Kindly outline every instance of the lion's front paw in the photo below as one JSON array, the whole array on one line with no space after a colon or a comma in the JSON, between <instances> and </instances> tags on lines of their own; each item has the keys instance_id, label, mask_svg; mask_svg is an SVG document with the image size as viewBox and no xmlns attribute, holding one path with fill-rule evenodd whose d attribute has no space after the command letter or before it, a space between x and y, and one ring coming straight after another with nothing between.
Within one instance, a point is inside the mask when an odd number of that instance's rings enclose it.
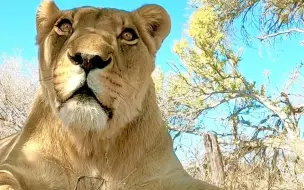
<instances>
[{"instance_id":1,"label":"lion's front paw","mask_svg":"<svg viewBox=\"0 0 304 190\"><path fill-rule=\"evenodd\" d=\"M0 190L15 190L12 186L8 185L0 185Z\"/></svg>"},{"instance_id":2,"label":"lion's front paw","mask_svg":"<svg viewBox=\"0 0 304 190\"><path fill-rule=\"evenodd\" d=\"M0 170L0 190L21 190L20 185L18 181L12 173L6 170Z\"/></svg>"}]
</instances>

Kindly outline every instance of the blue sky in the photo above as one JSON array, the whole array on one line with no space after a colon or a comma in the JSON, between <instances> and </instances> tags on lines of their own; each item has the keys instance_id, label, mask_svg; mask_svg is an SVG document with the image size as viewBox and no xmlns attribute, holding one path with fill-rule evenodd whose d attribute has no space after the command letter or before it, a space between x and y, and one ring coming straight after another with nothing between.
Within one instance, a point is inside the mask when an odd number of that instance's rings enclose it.
<instances>
[{"instance_id":1,"label":"blue sky","mask_svg":"<svg viewBox=\"0 0 304 190\"><path fill-rule=\"evenodd\" d=\"M265 69L271 70L272 90L275 91L277 87L281 87L287 78L291 70L295 67L295 63L301 62L303 58L302 54L304 46L300 46L300 41L304 40L302 36L295 38L285 38L281 43L277 43L276 48L267 48L267 46L255 41L252 48L247 47L238 41L232 41L235 49L243 47L245 49L242 57L241 70L249 80L256 80L258 85L266 81L262 74ZM26 59L31 60L37 58L37 47L35 44L36 29L35 31L35 17L38 6L42 0L32 0L28 1L18 0L10 0L2 2L2 7L0 13L1 28L0 33L0 54L5 53L11 55L16 54L16 49L21 51L21 56ZM71 1L63 0L54 0L60 9L69 9L74 7L87 5L103 7L111 7L128 10L133 10L144 4L151 3L155 3L163 6L170 14L172 22L172 29L170 34L164 42L162 47L158 53L156 64L167 71L171 68L165 63L168 61L178 61L178 59L172 52L172 45L183 36L190 13L188 0L178 0L173 2L172 0L133 0L132 3L127 3L123 0L75 0ZM240 28L236 24L235 28L236 32Z\"/></svg>"},{"instance_id":2,"label":"blue sky","mask_svg":"<svg viewBox=\"0 0 304 190\"><path fill-rule=\"evenodd\" d=\"M21 0L12 0L2 2L0 14L1 27L0 34L0 53L12 54L16 53L16 49L22 51L21 56L30 60L37 58L37 47L35 44L35 37L36 33L35 26L35 16L37 8L42 0L19 1ZM277 44L276 49L268 48L264 45L254 43L255 49L246 47L242 59L241 69L249 80L256 80L258 84L265 81L262 74L265 68L271 70L271 80L276 84L280 86L283 84L284 80L295 65L303 59L302 52L304 47L300 45L300 41L304 40L302 36L297 38L286 39L281 43ZM144 4L151 3L155 3L163 6L170 14L172 21L172 29L170 34L164 42L162 47L159 52L157 58L157 64L167 71L171 68L165 63L168 61L178 61L178 59L172 52L172 46L174 42L182 37L190 14L188 0L180 0L176 1L168 0L133 0L131 4L121 0L113 0L109 1L95 0L75 0L71 1L63 0L57 0L56 3L62 9L68 9L80 6L86 5L118 8L128 10L132 10ZM236 43L235 48L244 47L244 44Z\"/></svg>"},{"instance_id":3,"label":"blue sky","mask_svg":"<svg viewBox=\"0 0 304 190\"><path fill-rule=\"evenodd\" d=\"M41 0L32 0L28 1L22 0L9 0L1 3L0 19L1 23L0 38L0 54L3 53L11 54L15 53L17 49L22 51L22 56L27 59L36 59L37 55L37 48L35 44L35 37L36 33L35 26L35 17L38 5L40 4ZM172 18L172 31L164 43L161 50L159 52L157 58L157 65L162 64L164 68L167 61L172 59L171 47L175 39L179 39L182 33L182 29L187 20L185 8L186 8L188 3L187 0L179 0L174 2L174 6L171 0L134 0L127 3L123 0L82 0L75 0L71 1L63 0L54 0L60 9L68 9L80 6L88 5L102 7L110 7L128 10L130 11L135 9L144 4L151 4L153 3L161 5L168 11Z\"/></svg>"}]
</instances>

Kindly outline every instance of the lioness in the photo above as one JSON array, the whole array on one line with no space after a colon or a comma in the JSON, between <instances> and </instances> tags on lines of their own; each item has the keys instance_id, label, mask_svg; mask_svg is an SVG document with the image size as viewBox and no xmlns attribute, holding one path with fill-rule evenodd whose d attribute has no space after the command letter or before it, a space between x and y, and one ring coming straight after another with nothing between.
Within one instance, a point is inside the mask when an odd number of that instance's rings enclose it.
<instances>
[{"instance_id":1,"label":"lioness","mask_svg":"<svg viewBox=\"0 0 304 190\"><path fill-rule=\"evenodd\" d=\"M155 54L170 31L170 18L167 12L161 7L157 5L146 5L132 12L105 8L83 7L71 10L60 11L52 0L41 2L37 15L37 43L39 47L39 71L41 87L36 97L30 114L22 131L0 141L0 189L31 190L82 190L86 189L129 190L141 189L146 190L181 190L186 189L199 190L217 190L218 188L190 177L183 169L172 148L172 141L163 123L156 101L154 85L151 76L154 66Z\"/></svg>"}]
</instances>

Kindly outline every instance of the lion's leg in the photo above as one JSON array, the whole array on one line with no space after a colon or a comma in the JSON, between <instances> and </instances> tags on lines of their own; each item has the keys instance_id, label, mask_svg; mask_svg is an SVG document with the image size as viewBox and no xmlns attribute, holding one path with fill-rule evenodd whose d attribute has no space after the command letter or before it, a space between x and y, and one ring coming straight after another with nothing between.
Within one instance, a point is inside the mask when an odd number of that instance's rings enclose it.
<instances>
[{"instance_id":1,"label":"lion's leg","mask_svg":"<svg viewBox=\"0 0 304 190\"><path fill-rule=\"evenodd\" d=\"M1 185L0 188L0 190L14 190L12 186L8 185Z\"/></svg>"},{"instance_id":2,"label":"lion's leg","mask_svg":"<svg viewBox=\"0 0 304 190\"><path fill-rule=\"evenodd\" d=\"M22 189L17 179L15 178L13 174L6 170L0 170L0 190L22 190Z\"/></svg>"}]
</instances>

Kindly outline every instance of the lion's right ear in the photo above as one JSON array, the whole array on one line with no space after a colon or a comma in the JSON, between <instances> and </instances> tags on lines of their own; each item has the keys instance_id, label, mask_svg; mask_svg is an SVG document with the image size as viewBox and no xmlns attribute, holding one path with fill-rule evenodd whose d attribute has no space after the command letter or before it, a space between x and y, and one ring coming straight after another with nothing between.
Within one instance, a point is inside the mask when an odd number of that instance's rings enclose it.
<instances>
[{"instance_id":1,"label":"lion's right ear","mask_svg":"<svg viewBox=\"0 0 304 190\"><path fill-rule=\"evenodd\" d=\"M158 50L160 47L163 41L168 35L170 33L171 27L171 20L169 15L167 11L162 7L158 5L152 4L148 4L150 5L145 5L134 11L135 16L136 15L142 19L142 23L141 23L145 28L146 31L154 41L156 50Z\"/></svg>"},{"instance_id":2,"label":"lion's right ear","mask_svg":"<svg viewBox=\"0 0 304 190\"><path fill-rule=\"evenodd\" d=\"M44 0L40 5L37 12L36 16L36 20L37 38L37 43L40 44L40 43L48 33L52 30L53 26L58 18L60 17L61 13L61 12L55 3L51 0Z\"/></svg>"}]
</instances>

